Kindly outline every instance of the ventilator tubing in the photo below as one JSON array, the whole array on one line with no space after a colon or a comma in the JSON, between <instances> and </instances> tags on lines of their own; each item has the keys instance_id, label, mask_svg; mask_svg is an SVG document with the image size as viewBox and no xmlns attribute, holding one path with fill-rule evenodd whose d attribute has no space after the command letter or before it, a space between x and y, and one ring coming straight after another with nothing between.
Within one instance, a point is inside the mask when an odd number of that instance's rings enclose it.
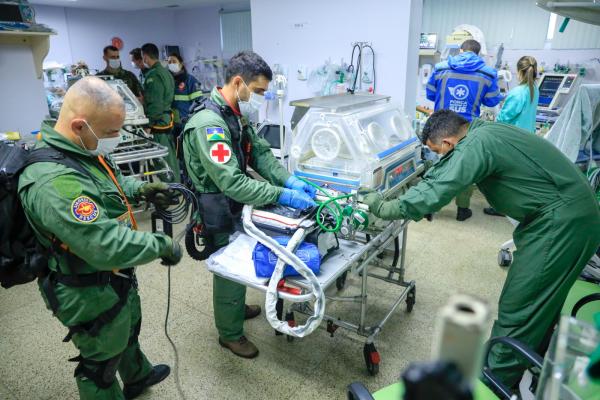
<instances>
[{"instance_id":1,"label":"ventilator tubing","mask_svg":"<svg viewBox=\"0 0 600 400\"><path fill-rule=\"evenodd\" d=\"M245 205L243 209L243 225L247 234L270 249L274 254L279 257L267 289L265 303L266 317L271 326L278 331L293 337L303 337L312 333L321 323L324 315L326 299L322 288L316 276L296 254L292 253L305 237L305 230L302 226L297 230L289 241L287 247L283 246L255 226L252 221L252 205ZM310 297L314 297L314 313L308 319L305 324L292 327L285 321L278 320L276 306L278 299L278 283L282 278L286 263L292 265L308 282L311 287ZM297 302L305 302L307 295L299 295ZM289 295L285 298L294 301L293 296Z\"/></svg>"}]
</instances>

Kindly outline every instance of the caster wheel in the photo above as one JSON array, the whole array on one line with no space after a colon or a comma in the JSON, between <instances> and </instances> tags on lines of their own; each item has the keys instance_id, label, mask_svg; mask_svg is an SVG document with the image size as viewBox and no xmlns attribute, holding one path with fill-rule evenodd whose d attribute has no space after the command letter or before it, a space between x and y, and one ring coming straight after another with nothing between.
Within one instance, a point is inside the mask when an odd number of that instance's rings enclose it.
<instances>
[{"instance_id":1,"label":"caster wheel","mask_svg":"<svg viewBox=\"0 0 600 400\"><path fill-rule=\"evenodd\" d=\"M376 349L374 343L368 343L364 345L363 351L365 362L369 375L374 376L378 374L379 370L379 366L381 359L380 355Z\"/></svg>"},{"instance_id":2,"label":"caster wheel","mask_svg":"<svg viewBox=\"0 0 600 400\"><path fill-rule=\"evenodd\" d=\"M287 335L286 338L287 342L291 342L290 343L294 341L294 337L289 335Z\"/></svg>"},{"instance_id":3,"label":"caster wheel","mask_svg":"<svg viewBox=\"0 0 600 400\"><path fill-rule=\"evenodd\" d=\"M498 254L498 262L499 266L503 267L507 267L511 265L512 261L512 254L510 250L505 249L501 249Z\"/></svg>"},{"instance_id":4,"label":"caster wheel","mask_svg":"<svg viewBox=\"0 0 600 400\"><path fill-rule=\"evenodd\" d=\"M338 290L342 290L345 286L347 275L347 271L340 276L336 279L336 287Z\"/></svg>"},{"instance_id":5,"label":"caster wheel","mask_svg":"<svg viewBox=\"0 0 600 400\"><path fill-rule=\"evenodd\" d=\"M407 295L406 300L406 312L411 313L413 309L416 302L416 288L412 288Z\"/></svg>"}]
</instances>

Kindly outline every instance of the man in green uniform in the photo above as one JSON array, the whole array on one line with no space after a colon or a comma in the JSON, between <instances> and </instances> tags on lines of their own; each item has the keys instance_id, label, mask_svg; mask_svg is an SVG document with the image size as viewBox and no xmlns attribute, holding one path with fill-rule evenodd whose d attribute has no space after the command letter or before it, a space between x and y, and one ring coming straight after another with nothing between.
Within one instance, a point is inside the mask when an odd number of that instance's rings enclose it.
<instances>
[{"instance_id":1,"label":"man in green uniform","mask_svg":"<svg viewBox=\"0 0 600 400\"><path fill-rule=\"evenodd\" d=\"M132 67L139 70L138 77L139 82L143 85L144 81L144 76L148 69L144 65L142 55L141 48L135 48L130 51L130 58Z\"/></svg>"},{"instance_id":2,"label":"man in green uniform","mask_svg":"<svg viewBox=\"0 0 600 400\"><path fill-rule=\"evenodd\" d=\"M103 50L103 58L106 63L106 68L95 75L110 75L125 82L128 87L137 98L141 101L142 99L142 86L134 74L131 72L122 68L122 66L119 54L119 50L111 45L105 47Z\"/></svg>"},{"instance_id":3,"label":"man in green uniform","mask_svg":"<svg viewBox=\"0 0 600 400\"><path fill-rule=\"evenodd\" d=\"M261 57L252 52L242 52L231 58L226 71L226 85L222 88L214 88L209 99L203 100L185 127L183 145L186 168L196 190L200 195L201 215L205 230L216 248L229 244L229 236L234 230L234 216L240 213L242 204L262 205L272 203L277 203L295 208L304 209L315 205L313 200L315 193L313 188L288 173L274 157L267 142L258 138L255 131L249 124L246 116L258 110L272 75L270 68ZM219 343L240 357L251 358L258 356L258 349L244 336L243 321L261 314L259 306L245 306L245 286L215 275L213 279L213 302L216 326L219 333ZM255 180L246 175L247 164L269 182Z\"/></svg>"},{"instance_id":4,"label":"man in green uniform","mask_svg":"<svg viewBox=\"0 0 600 400\"><path fill-rule=\"evenodd\" d=\"M435 212L450 202L455 195L475 183L494 209L520 222L513 234L517 250L507 276L499 301L498 317L493 327L491 337L504 336L515 338L540 351L546 334L556 319L571 287L600 244L600 210L585 176L552 144L534 135L525 135L522 130L510 125L474 119L471 123L450 110L440 110L430 117L423 130L422 141L435 152L443 155L440 161L429 170L422 181L397 199L384 201L379 193L368 193L363 200L373 214L387 220L408 218L419 221L424 215ZM495 373L511 386L517 383L524 369L518 358L506 348L495 346L489 362Z\"/></svg>"},{"instance_id":5,"label":"man in green uniform","mask_svg":"<svg viewBox=\"0 0 600 400\"><path fill-rule=\"evenodd\" d=\"M161 198L163 202L169 200L164 183L148 184L122 176L110 157L104 158L119 142L119 131L124 121L125 111L121 97L103 81L94 77L86 77L74 84L66 93L59 117L54 129L47 125L42 127L42 139L35 147L53 147L81 165L80 171L53 162L39 162L26 168L19 179L19 193L25 213L40 243L50 254L49 275L38 280L42 295L47 306L69 331L65 341L72 340L81 355L69 361L77 361L75 376L81 399L129 399L139 396L147 387L166 379L170 370L167 365L152 366L141 350L138 341L141 323L141 310L134 267L162 257L164 265L176 265L181 258L181 248L166 235L135 231L136 224L128 202L149 198ZM116 378L117 370L124 384L122 391Z\"/></svg>"},{"instance_id":6,"label":"man in green uniform","mask_svg":"<svg viewBox=\"0 0 600 400\"><path fill-rule=\"evenodd\" d=\"M168 165L173 172L174 177L171 181L180 182L180 170L177 158L175 144L175 140L172 133L174 122L173 113L171 109L171 105L173 101L175 89L173 76L167 69L163 67L159 61L159 52L157 46L151 43L146 43L141 47L144 65L145 64L149 70L145 73L144 88L144 93L145 111L150 123L150 128L156 142L168 148L169 152L166 160ZM168 180L163 174L161 180Z\"/></svg>"}]
</instances>

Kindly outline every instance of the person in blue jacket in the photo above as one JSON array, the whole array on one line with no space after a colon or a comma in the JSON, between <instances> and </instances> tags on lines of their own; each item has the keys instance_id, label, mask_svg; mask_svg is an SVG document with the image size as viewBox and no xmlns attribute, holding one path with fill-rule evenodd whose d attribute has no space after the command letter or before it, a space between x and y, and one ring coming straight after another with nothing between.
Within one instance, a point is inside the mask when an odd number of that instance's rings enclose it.
<instances>
[{"instance_id":1,"label":"person in blue jacket","mask_svg":"<svg viewBox=\"0 0 600 400\"><path fill-rule=\"evenodd\" d=\"M514 125L528 132L535 133L536 127L536 117L539 95L539 91L536 84L537 72L537 62L535 58L530 56L522 56L517 63L517 73L519 81L519 85L512 89L508 94L503 104L501 111L497 117L497 121Z\"/></svg>"},{"instance_id":2,"label":"person in blue jacket","mask_svg":"<svg viewBox=\"0 0 600 400\"><path fill-rule=\"evenodd\" d=\"M502 98L497 82L497 71L486 65L484 60L479 55L481 44L475 40L466 40L461 45L460 52L457 56L451 57L446 61L436 64L433 72L426 86L426 97L435 103L434 110L448 109L459 114L470 122L474 118L479 118L481 104L492 108L501 102ZM455 200L457 207L457 221L463 221L471 217L470 200L473 190L472 186L457 195Z\"/></svg>"},{"instance_id":3,"label":"person in blue jacket","mask_svg":"<svg viewBox=\"0 0 600 400\"><path fill-rule=\"evenodd\" d=\"M175 115L175 123L178 124L188 116L190 106L195 99L203 95L200 84L196 78L187 72L181 56L176 53L171 53L168 58L168 67L173 75L175 82L175 90L172 108Z\"/></svg>"}]
</instances>

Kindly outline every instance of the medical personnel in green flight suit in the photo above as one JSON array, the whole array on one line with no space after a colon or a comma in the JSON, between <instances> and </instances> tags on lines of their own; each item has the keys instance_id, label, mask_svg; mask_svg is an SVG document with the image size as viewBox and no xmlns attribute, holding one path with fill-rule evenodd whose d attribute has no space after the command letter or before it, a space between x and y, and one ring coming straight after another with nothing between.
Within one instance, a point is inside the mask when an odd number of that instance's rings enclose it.
<instances>
[{"instance_id":1,"label":"medical personnel in green flight suit","mask_svg":"<svg viewBox=\"0 0 600 400\"><path fill-rule=\"evenodd\" d=\"M200 195L201 215L205 230L216 248L228 245L230 235L234 230L234 217L240 213L243 204L261 205L276 203L298 209L306 209L314 206L315 189L287 172L273 155L268 143L263 139L259 139L255 131L248 123L247 116L257 111L264 100L263 96L272 77L272 71L260 56L250 51L245 51L237 54L229 60L226 72L226 83L223 88L215 87L209 99L202 99L184 129L183 145L186 168L196 190ZM213 279L213 302L216 326L219 333L219 343L240 357L251 358L258 356L258 348L244 336L243 321L261 314L260 306L245 306L245 286L215 275ZM250 178L245 172L248 165L267 181L261 181Z\"/></svg>"},{"instance_id":2,"label":"medical personnel in green flight suit","mask_svg":"<svg viewBox=\"0 0 600 400\"><path fill-rule=\"evenodd\" d=\"M129 203L152 198L157 205L165 205L173 201L165 183L146 183L122 176L108 155L120 141L119 133L125 117L125 106L119 94L98 77L84 77L67 91L55 128L43 125L41 141L36 144L36 148L52 147L79 164L81 171L51 162L38 162L26 168L19 179L19 193L25 213L40 243L51 255L48 265L51 273L37 281L46 305L69 331L64 341L72 340L81 355L69 361L77 362L75 376L81 399L133 399L148 387L165 379L171 371L167 365L152 365L141 350L138 340L141 324L141 310L134 267L162 257L164 265L177 265L182 255L179 245L166 235L138 231ZM122 390L116 378L117 371L125 385Z\"/></svg>"},{"instance_id":3,"label":"medical personnel in green flight suit","mask_svg":"<svg viewBox=\"0 0 600 400\"><path fill-rule=\"evenodd\" d=\"M549 329L556 320L571 287L600 244L600 209L586 178L554 145L535 135L527 135L521 130L510 125L473 119L472 123L448 109L433 113L423 129L422 142L443 158L429 170L422 181L397 199L385 201L379 193L373 192L366 194L363 199L373 214L386 220L403 219L420 220L423 216L438 211L457 194L475 183L494 209L520 222L512 235L517 249L499 300L498 317L493 327L491 337L508 336L519 340L535 349L539 349ZM526 367L507 347L495 346L489 362L495 374L509 385L515 385Z\"/></svg>"},{"instance_id":4,"label":"medical personnel in green flight suit","mask_svg":"<svg viewBox=\"0 0 600 400\"><path fill-rule=\"evenodd\" d=\"M168 149L168 154L166 158L167 163L174 175L172 180L175 182L180 182L180 170L176 152L175 139L173 135L174 117L171 107L174 97L175 85L173 76L159 61L159 52L157 46L151 43L146 43L141 48L144 64L148 69L144 74L144 106L146 114L150 122L150 130L156 142L164 146ZM167 180L166 175L161 175L161 180Z\"/></svg>"}]
</instances>

